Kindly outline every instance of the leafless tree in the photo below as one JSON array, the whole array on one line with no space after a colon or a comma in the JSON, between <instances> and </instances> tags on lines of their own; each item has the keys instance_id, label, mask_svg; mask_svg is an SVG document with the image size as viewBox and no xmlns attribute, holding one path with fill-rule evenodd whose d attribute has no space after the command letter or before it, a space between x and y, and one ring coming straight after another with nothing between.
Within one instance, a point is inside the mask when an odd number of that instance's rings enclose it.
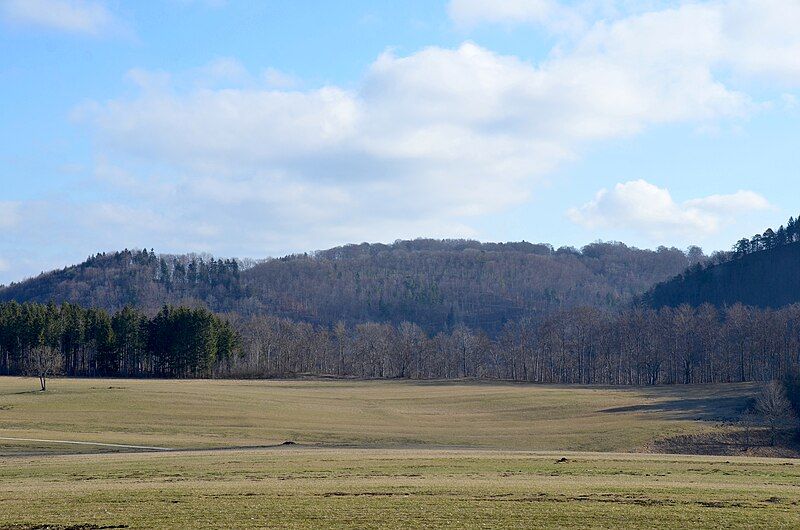
<instances>
[{"instance_id":1,"label":"leafless tree","mask_svg":"<svg viewBox=\"0 0 800 530\"><path fill-rule=\"evenodd\" d=\"M47 377L55 374L60 371L62 364L62 356L60 351L56 348L45 345L40 345L31 349L26 360L27 373L38 377L40 382L41 391L46 391Z\"/></svg>"},{"instance_id":2,"label":"leafless tree","mask_svg":"<svg viewBox=\"0 0 800 530\"><path fill-rule=\"evenodd\" d=\"M755 403L755 411L760 415L770 434L770 444L774 445L780 432L790 429L796 420L790 403L788 399L783 385L777 381L771 381L765 385L757 396Z\"/></svg>"}]
</instances>

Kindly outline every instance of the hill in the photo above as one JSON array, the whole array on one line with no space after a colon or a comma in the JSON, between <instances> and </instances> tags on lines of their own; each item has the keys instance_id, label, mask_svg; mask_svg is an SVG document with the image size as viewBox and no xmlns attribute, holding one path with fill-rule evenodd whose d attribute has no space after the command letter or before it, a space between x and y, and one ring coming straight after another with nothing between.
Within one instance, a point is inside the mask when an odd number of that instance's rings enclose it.
<instances>
[{"instance_id":1,"label":"hill","mask_svg":"<svg viewBox=\"0 0 800 530\"><path fill-rule=\"evenodd\" d=\"M642 250L617 243L594 243L579 250L569 247L554 249L550 245L525 243L483 243L465 240L418 240L381 244L348 245L310 254L294 255L245 265L233 259L222 260L195 255L169 256L143 250L99 254L82 263L11 285L0 290L0 301L67 302L114 311L128 304L153 312L166 303L202 303L216 311L272 315L321 324L411 321L434 333L460 324L494 333L506 322L525 316L542 317L558 310L581 306L611 308L623 306L656 283L674 276L703 256L695 251L691 257L677 249Z\"/></svg>"},{"instance_id":2,"label":"hill","mask_svg":"<svg viewBox=\"0 0 800 530\"><path fill-rule=\"evenodd\" d=\"M650 307L677 306L684 304L698 306L707 303L718 307L731 306L739 303L744 305L765 308L778 308L800 302L800 232L795 221L791 218L788 229L781 227L776 231L769 229L764 235L739 241L729 259L720 263L694 266L672 279L657 285L642 298Z\"/></svg>"}]
</instances>

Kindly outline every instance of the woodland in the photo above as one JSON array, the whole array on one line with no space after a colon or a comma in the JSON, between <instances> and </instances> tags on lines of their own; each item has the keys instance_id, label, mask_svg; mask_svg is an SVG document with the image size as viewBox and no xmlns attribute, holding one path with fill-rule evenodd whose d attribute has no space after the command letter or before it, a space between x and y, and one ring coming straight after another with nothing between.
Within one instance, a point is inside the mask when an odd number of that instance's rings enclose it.
<instances>
[{"instance_id":1,"label":"woodland","mask_svg":"<svg viewBox=\"0 0 800 530\"><path fill-rule=\"evenodd\" d=\"M291 377L301 375L330 375L339 377L436 379L483 378L533 382L626 385L682 384L774 380L799 370L800 358L800 291L794 291L800 248L798 225L792 218L787 226L736 244L732 252L705 256L699 248L642 250L617 243L595 243L579 250L524 243L489 244L463 240L403 240L390 245L351 245L314 253L255 262L194 255L160 256L146 249L95 255L83 263L8 286L0 294L0 360L1 374L41 373L43 369L75 376L179 377ZM762 292L760 301L779 300L779 304L755 303L749 294Z\"/></svg>"}]
</instances>

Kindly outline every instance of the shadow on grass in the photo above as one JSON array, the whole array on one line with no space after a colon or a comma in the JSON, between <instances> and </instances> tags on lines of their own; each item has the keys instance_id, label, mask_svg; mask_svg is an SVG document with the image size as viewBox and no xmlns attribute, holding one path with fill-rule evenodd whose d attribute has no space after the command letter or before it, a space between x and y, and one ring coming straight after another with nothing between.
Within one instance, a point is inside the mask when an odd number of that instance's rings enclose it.
<instances>
[{"instance_id":1,"label":"shadow on grass","mask_svg":"<svg viewBox=\"0 0 800 530\"><path fill-rule=\"evenodd\" d=\"M680 420L727 421L738 420L745 411L751 406L752 398L746 395L738 396L715 396L700 398L671 399L659 402L610 408L597 411L601 413L627 413L650 412L658 413L669 419Z\"/></svg>"}]
</instances>

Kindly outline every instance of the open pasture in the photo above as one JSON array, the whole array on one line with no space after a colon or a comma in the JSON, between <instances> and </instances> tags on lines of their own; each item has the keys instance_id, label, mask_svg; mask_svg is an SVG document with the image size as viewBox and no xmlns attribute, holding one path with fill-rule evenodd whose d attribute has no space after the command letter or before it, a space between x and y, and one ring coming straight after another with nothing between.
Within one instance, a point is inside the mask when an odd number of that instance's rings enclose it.
<instances>
[{"instance_id":1,"label":"open pasture","mask_svg":"<svg viewBox=\"0 0 800 530\"><path fill-rule=\"evenodd\" d=\"M78 528L318 528L322 527L391 528L519 528L572 526L580 528L795 528L800 524L800 464L788 460L772 459L583 453L539 453L471 450L278 448L274 449L194 452L12 457L0 460L0 528Z\"/></svg>"},{"instance_id":2,"label":"open pasture","mask_svg":"<svg viewBox=\"0 0 800 530\"><path fill-rule=\"evenodd\" d=\"M306 445L385 448L402 447L455 447L522 450L640 451L657 438L712 429L717 422L736 417L747 404L754 387L747 385L686 386L644 388L559 386L473 382L292 381L54 379L46 393L36 392L36 381L29 378L0 378L0 437L91 442L187 449L267 446L289 440ZM109 447L0 441L0 455L18 452L57 452L113 450Z\"/></svg>"},{"instance_id":3,"label":"open pasture","mask_svg":"<svg viewBox=\"0 0 800 530\"><path fill-rule=\"evenodd\" d=\"M198 381L54 379L47 393L34 392L35 380L0 377L0 493L0 529L189 528L423 527L427 528L576 526L586 528L663 527L796 528L800 523L800 463L786 459L638 454L660 437L713 430L721 420L738 416L755 389L747 385L628 388L569 387L492 383L309 381ZM90 443L158 447L167 452ZM289 439L298 445L280 446Z\"/></svg>"}]
</instances>

